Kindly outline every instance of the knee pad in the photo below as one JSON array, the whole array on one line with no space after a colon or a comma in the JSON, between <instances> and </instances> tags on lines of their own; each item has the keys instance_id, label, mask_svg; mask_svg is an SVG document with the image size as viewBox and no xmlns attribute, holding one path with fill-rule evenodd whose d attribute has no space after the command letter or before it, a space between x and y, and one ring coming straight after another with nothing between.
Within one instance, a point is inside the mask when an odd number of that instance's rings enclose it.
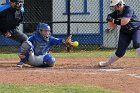
<instances>
[{"instance_id":1,"label":"knee pad","mask_svg":"<svg viewBox=\"0 0 140 93\"><path fill-rule=\"evenodd\" d=\"M23 42L18 52L19 53L25 54L28 50L28 53L31 49L31 45L26 41L24 42Z\"/></svg>"},{"instance_id":2,"label":"knee pad","mask_svg":"<svg viewBox=\"0 0 140 93\"><path fill-rule=\"evenodd\" d=\"M29 56L29 51L24 51L24 53L20 51L22 51L21 47L20 49L19 47L18 52L19 54L24 55L27 57Z\"/></svg>"},{"instance_id":3,"label":"knee pad","mask_svg":"<svg viewBox=\"0 0 140 93\"><path fill-rule=\"evenodd\" d=\"M55 62L55 58L53 57L49 54L48 54L44 56L43 61L44 65L51 66L53 66Z\"/></svg>"}]
</instances>

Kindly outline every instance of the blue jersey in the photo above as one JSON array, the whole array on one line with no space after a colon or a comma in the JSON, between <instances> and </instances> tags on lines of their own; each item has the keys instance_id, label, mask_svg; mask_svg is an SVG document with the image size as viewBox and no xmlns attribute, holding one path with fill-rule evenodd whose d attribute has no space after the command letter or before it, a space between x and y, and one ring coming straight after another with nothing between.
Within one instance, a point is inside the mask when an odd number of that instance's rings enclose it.
<instances>
[{"instance_id":1,"label":"blue jersey","mask_svg":"<svg viewBox=\"0 0 140 93\"><path fill-rule=\"evenodd\" d=\"M51 46L61 44L63 43L63 39L61 38L56 38L52 36L50 36L47 38L43 37L41 33L39 31L35 31L31 37L28 38L30 39L26 40L31 42L33 46L32 46L34 53L37 57L39 55L43 55L47 54L48 51Z\"/></svg>"},{"instance_id":2,"label":"blue jersey","mask_svg":"<svg viewBox=\"0 0 140 93\"><path fill-rule=\"evenodd\" d=\"M120 27L125 30L129 30L137 28L140 28L140 21L136 15L134 10L129 6L126 6L125 4L124 9L122 12L116 11L115 11L111 14L112 18L116 19L125 18L130 18L130 19L129 23L123 26Z\"/></svg>"}]
</instances>

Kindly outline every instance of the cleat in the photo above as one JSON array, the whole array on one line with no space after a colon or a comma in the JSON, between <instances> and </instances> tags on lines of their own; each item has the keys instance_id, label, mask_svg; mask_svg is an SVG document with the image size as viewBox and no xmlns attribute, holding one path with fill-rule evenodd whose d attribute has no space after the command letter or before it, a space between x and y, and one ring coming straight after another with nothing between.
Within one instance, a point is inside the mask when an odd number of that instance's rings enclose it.
<instances>
[{"instance_id":1,"label":"cleat","mask_svg":"<svg viewBox=\"0 0 140 93\"><path fill-rule=\"evenodd\" d=\"M108 62L99 62L98 65L100 67L106 67L110 65Z\"/></svg>"},{"instance_id":2,"label":"cleat","mask_svg":"<svg viewBox=\"0 0 140 93\"><path fill-rule=\"evenodd\" d=\"M23 62L18 62L17 65L17 67L22 68L24 64Z\"/></svg>"}]
</instances>

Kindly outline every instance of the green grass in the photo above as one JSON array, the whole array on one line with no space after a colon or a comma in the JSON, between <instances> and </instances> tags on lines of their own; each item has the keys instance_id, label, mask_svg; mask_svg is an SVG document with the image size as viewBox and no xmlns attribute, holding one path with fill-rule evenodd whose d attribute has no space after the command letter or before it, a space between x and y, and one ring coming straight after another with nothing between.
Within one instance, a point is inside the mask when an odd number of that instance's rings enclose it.
<instances>
[{"instance_id":1,"label":"green grass","mask_svg":"<svg viewBox=\"0 0 140 93\"><path fill-rule=\"evenodd\" d=\"M0 85L0 93L120 93L122 92L115 91L108 89L101 88L92 86L76 85Z\"/></svg>"},{"instance_id":2,"label":"green grass","mask_svg":"<svg viewBox=\"0 0 140 93\"><path fill-rule=\"evenodd\" d=\"M0 59L9 59L13 58L11 59L17 58L18 58L18 57L17 53L11 53L13 54L6 53L2 53L4 54L0 54Z\"/></svg>"},{"instance_id":3,"label":"green grass","mask_svg":"<svg viewBox=\"0 0 140 93\"><path fill-rule=\"evenodd\" d=\"M16 85L0 84L0 93L120 93L122 92L118 92L107 89L102 88L98 87L91 86L77 85ZM101 50L85 51L73 51L69 53L68 52L56 53L51 53L54 57L58 58L58 57L62 58L67 57L107 57L111 55L114 51L114 50L109 49L107 50ZM5 54L0 54L0 59L11 59L18 58L17 53L3 53ZM136 55L135 56L135 51L133 50L128 50L125 56L126 57L135 57Z\"/></svg>"},{"instance_id":4,"label":"green grass","mask_svg":"<svg viewBox=\"0 0 140 93\"><path fill-rule=\"evenodd\" d=\"M58 57L63 57L61 58L68 57L108 57L112 54L113 54L115 50L109 49L105 50L100 50L86 51L76 51L68 52L54 53L49 53L51 54L55 57L57 58ZM6 59L4 58L9 59L14 58L18 58L17 53L2 53L4 54L0 54L0 58ZM130 50L128 50L125 55L125 57L136 57L136 54L134 50L132 49Z\"/></svg>"},{"instance_id":5,"label":"green grass","mask_svg":"<svg viewBox=\"0 0 140 93\"><path fill-rule=\"evenodd\" d=\"M49 53L51 54L55 57L63 57L61 58L68 57L107 57L114 53L115 50L109 49L107 50L99 50L85 51L79 51L65 52ZM3 58L11 59L9 58L18 58L17 53L2 53L4 54L0 54L0 58L2 59ZM132 49L133 50L128 50L125 55L125 57L136 57L136 54L134 50Z\"/></svg>"}]
</instances>

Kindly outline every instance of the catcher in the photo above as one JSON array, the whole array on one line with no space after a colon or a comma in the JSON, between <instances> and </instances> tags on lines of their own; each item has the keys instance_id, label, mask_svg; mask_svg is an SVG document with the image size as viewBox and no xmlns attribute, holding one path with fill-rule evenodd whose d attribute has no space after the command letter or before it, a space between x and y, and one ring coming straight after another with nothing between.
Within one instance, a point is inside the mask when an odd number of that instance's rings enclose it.
<instances>
[{"instance_id":1,"label":"catcher","mask_svg":"<svg viewBox=\"0 0 140 93\"><path fill-rule=\"evenodd\" d=\"M123 0L111 0L110 8L111 6L114 10L115 11L110 14L108 14L107 19L108 25L110 30L115 28L117 25L121 26L120 32L119 34L119 38L118 45L117 49L114 54L112 54L110 58L109 57L108 61L104 62L99 62L98 66L99 65L101 67L109 66L110 65L125 55L127 49L131 41L133 41L133 44L134 50L135 48L138 55L139 57L140 55L140 21L137 16L133 8L127 5L126 6Z\"/></svg>"},{"instance_id":2,"label":"catcher","mask_svg":"<svg viewBox=\"0 0 140 93\"><path fill-rule=\"evenodd\" d=\"M72 45L73 42L71 40L71 36L67 37L66 39L60 38L56 38L50 35L50 30L51 30L49 25L45 23L39 23L37 26L37 30L24 42L22 44L18 51L18 55L20 59L20 62L17 63L17 67L21 67L25 64L28 64L32 66L39 67L53 67L55 62L55 58L50 54L48 52L49 48L54 45L64 44L68 45Z\"/></svg>"}]
</instances>

